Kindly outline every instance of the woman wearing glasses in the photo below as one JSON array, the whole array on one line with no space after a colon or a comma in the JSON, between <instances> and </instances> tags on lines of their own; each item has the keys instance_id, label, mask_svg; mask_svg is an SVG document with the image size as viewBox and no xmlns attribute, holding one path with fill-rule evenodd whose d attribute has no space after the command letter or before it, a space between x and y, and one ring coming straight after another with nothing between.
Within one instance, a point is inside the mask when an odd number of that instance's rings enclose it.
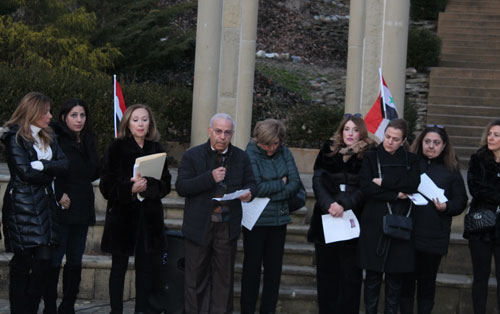
<instances>
[{"instance_id":1,"label":"woman wearing glasses","mask_svg":"<svg viewBox=\"0 0 500 314\"><path fill-rule=\"evenodd\" d=\"M411 151L415 153L419 159L420 174L426 174L439 188L444 189L447 200L432 199L425 205L416 207L413 213L413 227L416 253L415 260L415 272L405 275L400 305L400 314L409 314L413 313L415 290L417 284L417 306L419 314L430 314L433 308L436 285L436 278L442 255L447 255L452 217L461 214L467 205L467 196L463 179L460 173L458 161L446 131L442 125L428 125L419 135L411 146Z\"/></svg>"},{"instance_id":2,"label":"woman wearing glasses","mask_svg":"<svg viewBox=\"0 0 500 314\"><path fill-rule=\"evenodd\" d=\"M362 276L362 270L356 265L356 255L357 239L333 243L325 244L321 215L329 214L334 217L341 217L344 211L352 209L358 218L365 201L359 186L359 173L365 151L374 147L373 141L369 138L366 126L360 114L346 114L337 129L332 139L323 145L316 159L314 167L313 185L316 201L307 240L315 244L317 289L319 313L324 314L340 313L345 314L358 314L359 310Z\"/></svg>"},{"instance_id":3,"label":"woman wearing glasses","mask_svg":"<svg viewBox=\"0 0 500 314\"><path fill-rule=\"evenodd\" d=\"M472 200L470 206L470 212L480 210L490 210L496 212L500 204L500 120L493 120L486 127L481 142L481 147L470 157L467 181ZM464 238L468 239L472 261L473 271L473 277L472 294L474 314L482 314L486 313L486 305L488 290L488 280L490 275L492 254L494 257L497 282L497 286L500 284L500 243L499 230L494 228L488 230L473 233L466 230L464 232ZM497 305L500 309L500 292L497 288Z\"/></svg>"},{"instance_id":4,"label":"woman wearing glasses","mask_svg":"<svg viewBox=\"0 0 500 314\"><path fill-rule=\"evenodd\" d=\"M253 138L247 146L246 151L250 159L257 184L257 197L266 197L270 199L252 230L243 227L244 256L241 295L241 314L251 314L255 312L259 291L261 271L261 267L264 266L263 289L260 305L260 313L275 313L279 290L282 267L282 263L287 225L291 220L288 205L288 201L296 195L301 185L298 171L292 153L283 145L286 131L282 122L274 119L267 119L257 123L253 132Z\"/></svg>"},{"instance_id":5,"label":"woman wearing glasses","mask_svg":"<svg viewBox=\"0 0 500 314\"><path fill-rule=\"evenodd\" d=\"M364 285L365 314L376 314L378 305L380 289L383 277L385 277L385 314L396 314L398 311L403 278L403 273L414 271L414 249L411 239L400 239L384 233L383 222L384 216L390 212L399 215L409 215L412 206L407 194L415 193L420 182L420 173L417 159L414 154L406 151L404 147L407 138L408 126L406 121L402 119L396 119L390 121L385 131L383 141L375 151L368 152L365 156L360 172L360 185L365 198L365 202L360 223L361 227L358 249L358 256L359 266L366 270Z\"/></svg>"}]
</instances>

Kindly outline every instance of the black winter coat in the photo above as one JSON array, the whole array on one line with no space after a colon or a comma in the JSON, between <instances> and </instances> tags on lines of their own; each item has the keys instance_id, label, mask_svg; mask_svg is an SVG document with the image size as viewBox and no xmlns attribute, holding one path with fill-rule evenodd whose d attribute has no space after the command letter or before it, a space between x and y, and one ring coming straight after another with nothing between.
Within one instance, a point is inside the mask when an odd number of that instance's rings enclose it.
<instances>
[{"instance_id":1,"label":"black winter coat","mask_svg":"<svg viewBox=\"0 0 500 314\"><path fill-rule=\"evenodd\" d=\"M308 242L325 243L321 216L328 213L328 209L333 202L336 202L343 206L345 210L352 209L356 216L360 219L364 201L364 197L359 185L359 174L362 164L362 159L359 159L357 154L352 156L344 163L343 156L340 152L330 156L331 151L329 142L324 144L322 148L319 152L314 165L313 186L316 200L308 234ZM357 239L339 242L342 245L356 245ZM345 185L345 193L340 190L340 184Z\"/></svg>"},{"instance_id":2,"label":"black winter coat","mask_svg":"<svg viewBox=\"0 0 500 314\"><path fill-rule=\"evenodd\" d=\"M205 143L194 147L185 152L178 169L178 177L176 183L176 189L179 195L185 197L185 204L182 231L186 238L200 245L204 245L205 243L213 207L212 198L215 194L217 185L212 174L212 170L218 167L216 164L216 153L212 150L208 141ZM228 152L225 181L227 185L227 193L231 193L241 189L245 189L250 188L253 196L256 195L257 188L250 161L247 153L236 147L230 144L228 148ZM240 199L229 201L229 213L230 239L237 239L241 230L242 209Z\"/></svg>"},{"instance_id":3,"label":"black winter coat","mask_svg":"<svg viewBox=\"0 0 500 314\"><path fill-rule=\"evenodd\" d=\"M360 174L360 185L365 197L365 203L360 223L361 231L358 246L358 261L361 268L380 272L397 273L410 272L414 270L415 262L415 256L413 240L408 241L389 238L383 234L383 216L388 213L387 202L391 204L393 213L397 214L406 215L411 204L409 199L398 199L398 192L410 194L416 192L420 181L420 174L416 155L407 152L401 147L392 155L386 152L381 143L376 151L366 152ZM382 175L382 187L372 182L372 178L379 178L377 163L377 154L380 160Z\"/></svg>"},{"instance_id":4,"label":"black winter coat","mask_svg":"<svg viewBox=\"0 0 500 314\"><path fill-rule=\"evenodd\" d=\"M5 146L5 154L10 174L10 179L4 195L2 215L5 246L7 252L18 252L26 249L49 245L55 245L59 243L59 228L55 213L59 210L51 185L54 177L64 174L68 168L68 161L54 138L51 144L52 160L41 160L45 169L41 171L31 168L31 162L39 159L32 143L19 136L16 141L17 126L10 126L4 133L1 138Z\"/></svg>"},{"instance_id":5,"label":"black winter coat","mask_svg":"<svg viewBox=\"0 0 500 314\"><path fill-rule=\"evenodd\" d=\"M95 223L94 193L92 181L98 179L100 174L98 162L96 140L94 134L88 132L82 135L81 141L77 142L76 135L65 126L54 122L53 128L57 135L59 144L69 161L69 170L65 175L56 177L55 186L56 196L59 201L65 192L71 200L70 208L59 211L59 221L64 224L77 224L90 225Z\"/></svg>"},{"instance_id":6,"label":"black winter coat","mask_svg":"<svg viewBox=\"0 0 500 314\"><path fill-rule=\"evenodd\" d=\"M482 209L488 209L495 212L500 204L500 163L497 163L493 154L490 150L485 147L480 149L472 155L469 161L469 166L467 176L467 180L469 191L472 197L470 207L470 211L473 212ZM464 231L464 237L468 238L473 235L479 237L485 241L496 240L495 229L480 233L470 234Z\"/></svg>"},{"instance_id":7,"label":"black winter coat","mask_svg":"<svg viewBox=\"0 0 500 314\"><path fill-rule=\"evenodd\" d=\"M133 183L129 180L133 177L133 168L136 158L165 151L158 142L146 140L142 148L138 145L133 137L126 137L114 141L110 146L104 158L100 186L100 190L104 197L108 200L105 225L101 243L102 251L114 254L134 255L137 242L139 238L143 239L146 252L160 252L165 249L166 243L164 233L164 214L161 199L171 191L171 178L166 159L160 181L151 177L147 177L147 190L139 195L145 198L142 202L138 200L137 196L131 192Z\"/></svg>"},{"instance_id":8,"label":"black winter coat","mask_svg":"<svg viewBox=\"0 0 500 314\"><path fill-rule=\"evenodd\" d=\"M452 217L459 215L463 212L467 204L468 199L464 182L459 170L451 172L445 166L442 157L429 159L423 155L419 158L420 173L426 173L434 182L438 187L445 190L445 195L447 199L447 209L443 212L437 211L431 199L427 205L419 206L415 206L413 213L413 224L415 240L415 248L419 251L441 255L447 255L450 236Z\"/></svg>"}]
</instances>

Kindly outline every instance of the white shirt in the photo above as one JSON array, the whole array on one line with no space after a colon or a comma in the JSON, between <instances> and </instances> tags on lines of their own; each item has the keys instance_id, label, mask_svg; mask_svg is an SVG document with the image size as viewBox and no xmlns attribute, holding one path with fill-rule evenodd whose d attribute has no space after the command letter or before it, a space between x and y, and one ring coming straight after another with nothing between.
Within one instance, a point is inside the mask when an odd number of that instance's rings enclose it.
<instances>
[{"instance_id":1,"label":"white shirt","mask_svg":"<svg viewBox=\"0 0 500 314\"><path fill-rule=\"evenodd\" d=\"M31 131L32 131L32 135L35 140L34 144L33 146L37 154L38 160L36 161L31 162L31 164L32 168L40 171L44 169L43 164L40 160L43 159L47 160L51 160L52 158L52 151L50 146L48 145L44 146L41 142L39 135L41 128L38 127L33 125L30 125Z\"/></svg>"}]
</instances>

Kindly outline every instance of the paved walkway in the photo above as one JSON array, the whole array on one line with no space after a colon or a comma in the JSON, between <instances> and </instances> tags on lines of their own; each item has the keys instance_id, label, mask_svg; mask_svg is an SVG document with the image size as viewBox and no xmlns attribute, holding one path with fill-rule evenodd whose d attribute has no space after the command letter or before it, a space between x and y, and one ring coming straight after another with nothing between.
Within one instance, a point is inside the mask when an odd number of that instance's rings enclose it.
<instances>
[{"instance_id":1,"label":"paved walkway","mask_svg":"<svg viewBox=\"0 0 500 314\"><path fill-rule=\"evenodd\" d=\"M109 304L106 300L78 300L75 309L75 313L86 313L105 314L109 314L111 310ZM134 300L124 301L124 314L134 314L134 307L135 303ZM10 314L9 303L7 299L0 299L0 314ZM41 303L38 313L42 314L43 310L43 306Z\"/></svg>"}]
</instances>

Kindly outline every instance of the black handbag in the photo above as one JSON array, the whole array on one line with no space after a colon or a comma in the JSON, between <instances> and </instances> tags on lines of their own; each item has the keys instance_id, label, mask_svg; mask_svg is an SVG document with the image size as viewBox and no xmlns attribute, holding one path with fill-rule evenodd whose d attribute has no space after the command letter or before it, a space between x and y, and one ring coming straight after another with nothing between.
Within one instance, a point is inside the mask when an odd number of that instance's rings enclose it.
<instances>
[{"instance_id":1,"label":"black handbag","mask_svg":"<svg viewBox=\"0 0 500 314\"><path fill-rule=\"evenodd\" d=\"M408 240L411 238L411 234L413 227L412 218L408 216L410 216L412 208L412 203L410 203L410 207L408 211L407 215L403 215L393 214L391 206L389 202L387 202L388 214L384 215L383 220L383 233L388 236L392 238L403 240ZM377 162L379 174L379 177L382 178L380 163L377 155Z\"/></svg>"},{"instance_id":2,"label":"black handbag","mask_svg":"<svg viewBox=\"0 0 500 314\"><path fill-rule=\"evenodd\" d=\"M305 206L307 194L305 189L301 181L300 182L300 186L299 190L296 195L292 198L288 200L288 205L289 211L290 213L295 211Z\"/></svg>"},{"instance_id":3,"label":"black handbag","mask_svg":"<svg viewBox=\"0 0 500 314\"><path fill-rule=\"evenodd\" d=\"M480 209L470 212L470 206L464 218L464 228L466 232L473 233L481 232L489 230L494 229L496 224L496 218L497 214L493 211L488 209Z\"/></svg>"}]
</instances>

